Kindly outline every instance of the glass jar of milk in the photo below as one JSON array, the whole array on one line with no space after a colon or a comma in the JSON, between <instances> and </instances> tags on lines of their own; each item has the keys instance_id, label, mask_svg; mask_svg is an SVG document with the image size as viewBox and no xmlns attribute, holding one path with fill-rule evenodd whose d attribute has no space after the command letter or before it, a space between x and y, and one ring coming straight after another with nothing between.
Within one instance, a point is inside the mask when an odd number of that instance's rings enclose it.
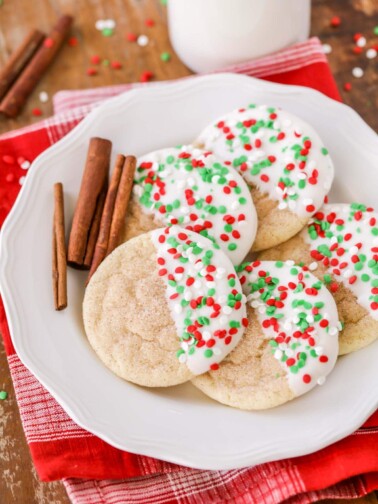
<instances>
[{"instance_id":1,"label":"glass jar of milk","mask_svg":"<svg viewBox=\"0 0 378 504\"><path fill-rule=\"evenodd\" d=\"M196 72L207 72L273 52L297 42L305 40L309 36L310 22L311 0L168 0L168 19L171 42L177 54L187 66Z\"/></svg>"}]
</instances>

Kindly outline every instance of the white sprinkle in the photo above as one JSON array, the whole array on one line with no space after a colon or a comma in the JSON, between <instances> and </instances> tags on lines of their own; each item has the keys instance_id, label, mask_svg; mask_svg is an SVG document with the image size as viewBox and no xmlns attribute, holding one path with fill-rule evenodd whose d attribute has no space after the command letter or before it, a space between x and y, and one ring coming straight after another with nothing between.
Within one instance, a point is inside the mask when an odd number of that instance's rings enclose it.
<instances>
[{"instance_id":1,"label":"white sprinkle","mask_svg":"<svg viewBox=\"0 0 378 504\"><path fill-rule=\"evenodd\" d=\"M358 67L354 67L352 71L352 75L356 78L361 78L364 74L364 72L362 68Z\"/></svg>"},{"instance_id":2,"label":"white sprinkle","mask_svg":"<svg viewBox=\"0 0 378 504\"><path fill-rule=\"evenodd\" d=\"M240 204L238 200L236 200L232 202L231 207L234 210L238 209L240 206Z\"/></svg>"},{"instance_id":3,"label":"white sprinkle","mask_svg":"<svg viewBox=\"0 0 378 504\"><path fill-rule=\"evenodd\" d=\"M305 173L301 172L297 174L297 178L301 180L303 180L307 178Z\"/></svg>"},{"instance_id":4,"label":"white sprinkle","mask_svg":"<svg viewBox=\"0 0 378 504\"><path fill-rule=\"evenodd\" d=\"M138 196L138 197L142 195L143 194L143 190L141 186L137 185L134 185L133 190L136 196Z\"/></svg>"},{"instance_id":5,"label":"white sprinkle","mask_svg":"<svg viewBox=\"0 0 378 504\"><path fill-rule=\"evenodd\" d=\"M29 161L26 160L22 162L20 166L22 169L26 170L30 168L31 164Z\"/></svg>"},{"instance_id":6,"label":"white sprinkle","mask_svg":"<svg viewBox=\"0 0 378 504\"><path fill-rule=\"evenodd\" d=\"M213 353L215 356L219 356L221 353L221 349L217 347L213 348Z\"/></svg>"},{"instance_id":7,"label":"white sprinkle","mask_svg":"<svg viewBox=\"0 0 378 504\"><path fill-rule=\"evenodd\" d=\"M287 347L285 354L286 352L287 357L292 357L294 355L294 351L292 349L288 348Z\"/></svg>"},{"instance_id":8,"label":"white sprinkle","mask_svg":"<svg viewBox=\"0 0 378 504\"><path fill-rule=\"evenodd\" d=\"M183 205L180 210L182 214L186 215L190 213L190 211L188 207L184 207Z\"/></svg>"},{"instance_id":9,"label":"white sprinkle","mask_svg":"<svg viewBox=\"0 0 378 504\"><path fill-rule=\"evenodd\" d=\"M223 312L226 316L227 315L231 314L233 310L232 309L230 306L227 305L222 308L222 314Z\"/></svg>"},{"instance_id":10,"label":"white sprinkle","mask_svg":"<svg viewBox=\"0 0 378 504\"><path fill-rule=\"evenodd\" d=\"M208 289L214 288L216 287L216 283L212 281L207 281L206 283L206 287L210 288Z\"/></svg>"},{"instance_id":11,"label":"white sprinkle","mask_svg":"<svg viewBox=\"0 0 378 504\"><path fill-rule=\"evenodd\" d=\"M345 278L350 278L352 275L352 271L349 269L347 269L343 271L342 276Z\"/></svg>"},{"instance_id":12,"label":"white sprinkle","mask_svg":"<svg viewBox=\"0 0 378 504\"><path fill-rule=\"evenodd\" d=\"M189 186L189 187L193 187L196 183L195 179L193 177L189 177L187 180L187 182Z\"/></svg>"},{"instance_id":13,"label":"white sprinkle","mask_svg":"<svg viewBox=\"0 0 378 504\"><path fill-rule=\"evenodd\" d=\"M317 269L318 267L318 266L317 262L312 262L308 267L310 271L313 271Z\"/></svg>"},{"instance_id":14,"label":"white sprinkle","mask_svg":"<svg viewBox=\"0 0 378 504\"><path fill-rule=\"evenodd\" d=\"M314 349L317 355L321 355L322 354L324 350L323 347L319 346L317 347L314 348Z\"/></svg>"},{"instance_id":15,"label":"white sprinkle","mask_svg":"<svg viewBox=\"0 0 378 504\"><path fill-rule=\"evenodd\" d=\"M313 204L313 199L309 198L304 198L303 201L303 203L305 206Z\"/></svg>"},{"instance_id":16,"label":"white sprinkle","mask_svg":"<svg viewBox=\"0 0 378 504\"><path fill-rule=\"evenodd\" d=\"M174 307L174 311L178 314L182 313L183 309L181 305L179 304L175 304Z\"/></svg>"},{"instance_id":17,"label":"white sprinkle","mask_svg":"<svg viewBox=\"0 0 378 504\"><path fill-rule=\"evenodd\" d=\"M292 320L294 324L298 324L300 320L299 317L295 316Z\"/></svg>"},{"instance_id":18,"label":"white sprinkle","mask_svg":"<svg viewBox=\"0 0 378 504\"><path fill-rule=\"evenodd\" d=\"M349 252L352 256L353 255L357 254L359 250L358 247L354 246L351 246L349 250Z\"/></svg>"},{"instance_id":19,"label":"white sprinkle","mask_svg":"<svg viewBox=\"0 0 378 504\"><path fill-rule=\"evenodd\" d=\"M278 209L281 210L285 209L287 208L287 204L284 202L280 202L278 206Z\"/></svg>"},{"instance_id":20,"label":"white sprinkle","mask_svg":"<svg viewBox=\"0 0 378 504\"><path fill-rule=\"evenodd\" d=\"M208 341L211 337L211 333L208 331L203 331L202 336L202 338L206 341Z\"/></svg>"},{"instance_id":21,"label":"white sprinkle","mask_svg":"<svg viewBox=\"0 0 378 504\"><path fill-rule=\"evenodd\" d=\"M225 326L223 325L227 324L228 320L228 317L224 316L222 316L219 318L219 322L221 326Z\"/></svg>"},{"instance_id":22,"label":"white sprinkle","mask_svg":"<svg viewBox=\"0 0 378 504\"><path fill-rule=\"evenodd\" d=\"M193 296L193 294L188 290L186 290L184 294L184 298L187 302L188 301L192 300Z\"/></svg>"},{"instance_id":23,"label":"white sprinkle","mask_svg":"<svg viewBox=\"0 0 378 504\"><path fill-rule=\"evenodd\" d=\"M258 309L258 312L262 314L266 313L265 312L265 308L264 306L260 306Z\"/></svg>"},{"instance_id":24,"label":"white sprinkle","mask_svg":"<svg viewBox=\"0 0 378 504\"><path fill-rule=\"evenodd\" d=\"M251 302L250 305L253 308L257 308L263 303L259 302L261 301L255 300Z\"/></svg>"},{"instance_id":25,"label":"white sprinkle","mask_svg":"<svg viewBox=\"0 0 378 504\"><path fill-rule=\"evenodd\" d=\"M47 92L43 91L39 93L39 100L43 103L47 102L49 98L49 96Z\"/></svg>"},{"instance_id":26,"label":"white sprinkle","mask_svg":"<svg viewBox=\"0 0 378 504\"><path fill-rule=\"evenodd\" d=\"M98 20L97 20L95 24L95 28L100 31L102 31L105 27L105 20L100 19Z\"/></svg>"},{"instance_id":27,"label":"white sprinkle","mask_svg":"<svg viewBox=\"0 0 378 504\"><path fill-rule=\"evenodd\" d=\"M194 288L196 289L200 289L201 285L201 284L200 280L196 280L193 285Z\"/></svg>"},{"instance_id":28,"label":"white sprinkle","mask_svg":"<svg viewBox=\"0 0 378 504\"><path fill-rule=\"evenodd\" d=\"M338 321L337 326L338 330L341 331L342 331L343 327L341 321Z\"/></svg>"},{"instance_id":29,"label":"white sprinkle","mask_svg":"<svg viewBox=\"0 0 378 504\"><path fill-rule=\"evenodd\" d=\"M187 359L187 355L186 354L182 354L178 357L180 358L178 359L180 363L185 363Z\"/></svg>"},{"instance_id":30,"label":"white sprinkle","mask_svg":"<svg viewBox=\"0 0 378 504\"><path fill-rule=\"evenodd\" d=\"M308 314L310 315L307 315L307 321L310 325L311 324L314 322L314 318L312 314Z\"/></svg>"},{"instance_id":31,"label":"white sprinkle","mask_svg":"<svg viewBox=\"0 0 378 504\"><path fill-rule=\"evenodd\" d=\"M286 265L291 267L292 266L296 263L292 260L288 260L286 261L285 262Z\"/></svg>"},{"instance_id":32,"label":"white sprinkle","mask_svg":"<svg viewBox=\"0 0 378 504\"><path fill-rule=\"evenodd\" d=\"M335 327L331 327L329 330L329 334L332 336L337 335L338 333L338 329Z\"/></svg>"},{"instance_id":33,"label":"white sprinkle","mask_svg":"<svg viewBox=\"0 0 378 504\"><path fill-rule=\"evenodd\" d=\"M323 53L326 54L330 54L332 52L332 48L330 44L323 44L322 47Z\"/></svg>"},{"instance_id":34,"label":"white sprinkle","mask_svg":"<svg viewBox=\"0 0 378 504\"><path fill-rule=\"evenodd\" d=\"M367 42L365 37L361 37L357 40L356 45L359 47L364 47L366 46L366 42Z\"/></svg>"},{"instance_id":35,"label":"white sprinkle","mask_svg":"<svg viewBox=\"0 0 378 504\"><path fill-rule=\"evenodd\" d=\"M376 58L377 54L378 54L376 49L372 48L369 48L371 49L368 49L366 53L366 57L369 59L373 59Z\"/></svg>"},{"instance_id":36,"label":"white sprinkle","mask_svg":"<svg viewBox=\"0 0 378 504\"><path fill-rule=\"evenodd\" d=\"M317 384L321 386L322 385L325 383L326 379L326 377L322 376L323 377L319 377L317 381Z\"/></svg>"},{"instance_id":37,"label":"white sprinkle","mask_svg":"<svg viewBox=\"0 0 378 504\"><path fill-rule=\"evenodd\" d=\"M147 46L149 42L149 38L145 35L140 35L137 40L137 44L141 47L143 47Z\"/></svg>"},{"instance_id":38,"label":"white sprinkle","mask_svg":"<svg viewBox=\"0 0 378 504\"><path fill-rule=\"evenodd\" d=\"M25 180L25 176L22 176L21 178L20 176L19 183L21 186L23 185Z\"/></svg>"},{"instance_id":39,"label":"white sprinkle","mask_svg":"<svg viewBox=\"0 0 378 504\"><path fill-rule=\"evenodd\" d=\"M280 349L276 349L274 353L274 358L278 360L282 359L283 353Z\"/></svg>"},{"instance_id":40,"label":"white sprinkle","mask_svg":"<svg viewBox=\"0 0 378 504\"><path fill-rule=\"evenodd\" d=\"M226 270L224 268L220 267L218 267L216 271L216 278L219 279L223 278L226 272Z\"/></svg>"}]
</instances>

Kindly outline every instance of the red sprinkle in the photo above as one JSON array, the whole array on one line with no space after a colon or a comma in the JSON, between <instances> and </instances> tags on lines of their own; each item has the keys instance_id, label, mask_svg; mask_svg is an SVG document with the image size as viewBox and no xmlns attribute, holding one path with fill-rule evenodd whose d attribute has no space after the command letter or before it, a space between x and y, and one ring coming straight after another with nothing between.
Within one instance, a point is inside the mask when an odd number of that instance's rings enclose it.
<instances>
[{"instance_id":1,"label":"red sprinkle","mask_svg":"<svg viewBox=\"0 0 378 504\"><path fill-rule=\"evenodd\" d=\"M331 18L330 22L330 26L335 28L340 26L341 24L341 18L339 16L335 16Z\"/></svg>"},{"instance_id":2,"label":"red sprinkle","mask_svg":"<svg viewBox=\"0 0 378 504\"><path fill-rule=\"evenodd\" d=\"M54 40L50 38L46 38L43 43L44 47L49 48L50 48L55 44Z\"/></svg>"},{"instance_id":3,"label":"red sprinkle","mask_svg":"<svg viewBox=\"0 0 378 504\"><path fill-rule=\"evenodd\" d=\"M42 110L39 108L36 108L32 109L32 115L37 116L41 116L42 114Z\"/></svg>"},{"instance_id":4,"label":"red sprinkle","mask_svg":"<svg viewBox=\"0 0 378 504\"><path fill-rule=\"evenodd\" d=\"M145 25L148 27L153 27L155 25L155 21L153 19L149 18L145 20Z\"/></svg>"},{"instance_id":5,"label":"red sprinkle","mask_svg":"<svg viewBox=\"0 0 378 504\"><path fill-rule=\"evenodd\" d=\"M344 90L348 92L351 91L352 87L352 84L350 82L346 82L344 85Z\"/></svg>"},{"instance_id":6,"label":"red sprinkle","mask_svg":"<svg viewBox=\"0 0 378 504\"><path fill-rule=\"evenodd\" d=\"M68 40L68 44L70 47L74 47L78 45L78 39L75 37L70 37Z\"/></svg>"},{"instance_id":7,"label":"red sprinkle","mask_svg":"<svg viewBox=\"0 0 378 504\"><path fill-rule=\"evenodd\" d=\"M90 60L91 64L97 65L101 63L101 59L99 55L95 55L91 56Z\"/></svg>"},{"instance_id":8,"label":"red sprinkle","mask_svg":"<svg viewBox=\"0 0 378 504\"><path fill-rule=\"evenodd\" d=\"M122 64L117 60L111 62L111 67L114 69L120 69L122 68Z\"/></svg>"},{"instance_id":9,"label":"red sprinkle","mask_svg":"<svg viewBox=\"0 0 378 504\"><path fill-rule=\"evenodd\" d=\"M147 82L151 80L154 76L154 74L150 71L143 71L140 77L140 82Z\"/></svg>"},{"instance_id":10,"label":"red sprinkle","mask_svg":"<svg viewBox=\"0 0 378 504\"><path fill-rule=\"evenodd\" d=\"M127 34L126 35L126 39L130 42L135 42L137 39L138 38L136 34L134 33L129 33Z\"/></svg>"},{"instance_id":11,"label":"red sprinkle","mask_svg":"<svg viewBox=\"0 0 378 504\"><path fill-rule=\"evenodd\" d=\"M309 374L305 374L304 376L303 374L303 382L307 384L311 382L311 376Z\"/></svg>"},{"instance_id":12,"label":"red sprinkle","mask_svg":"<svg viewBox=\"0 0 378 504\"><path fill-rule=\"evenodd\" d=\"M98 74L97 69L91 67L86 70L86 74L89 76L94 76Z\"/></svg>"}]
</instances>

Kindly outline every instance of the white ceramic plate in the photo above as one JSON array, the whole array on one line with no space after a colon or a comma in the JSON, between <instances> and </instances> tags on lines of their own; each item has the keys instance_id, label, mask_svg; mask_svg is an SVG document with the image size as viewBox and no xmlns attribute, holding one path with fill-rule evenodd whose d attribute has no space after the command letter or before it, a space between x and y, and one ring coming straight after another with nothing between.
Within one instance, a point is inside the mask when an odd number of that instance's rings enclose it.
<instances>
[{"instance_id":1,"label":"white ceramic plate","mask_svg":"<svg viewBox=\"0 0 378 504\"><path fill-rule=\"evenodd\" d=\"M190 142L209 121L228 111L251 102L266 103L283 107L307 120L319 131L335 162L337 174L331 200L338 201L359 200L377 207L378 167L378 138L353 110L309 89L269 83L242 76L219 74L131 91L108 101L90 114L77 128L35 160L16 204L3 229L1 243L0 283L14 345L20 358L78 424L118 448L198 468L209 469L230 469L310 453L336 441L357 429L378 406L378 341L365 349L340 359L325 386L276 409L260 412L244 412L221 405L207 398L189 384L167 389L151 390L132 385L118 378L105 368L88 345L81 321L84 274L69 270L69 308L62 312L54 312L50 268L50 249L53 206L52 188L55 181L63 181L66 194L66 218L68 226L78 192L89 137L102 136L113 140L113 153L120 151L140 155L153 149Z\"/></svg>"}]
</instances>

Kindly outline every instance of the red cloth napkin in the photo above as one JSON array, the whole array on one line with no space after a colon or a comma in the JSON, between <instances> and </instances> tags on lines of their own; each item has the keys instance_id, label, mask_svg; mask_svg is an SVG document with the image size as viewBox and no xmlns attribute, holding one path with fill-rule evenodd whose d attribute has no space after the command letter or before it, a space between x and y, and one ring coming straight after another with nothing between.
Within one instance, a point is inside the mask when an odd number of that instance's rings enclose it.
<instances>
[{"instance_id":1,"label":"red cloth napkin","mask_svg":"<svg viewBox=\"0 0 378 504\"><path fill-rule=\"evenodd\" d=\"M42 480L63 479L70 498L74 504L157 503L204 504L209 502L245 504L250 503L276 503L284 501L303 504L324 498L358 497L378 488L378 416L377 412L358 432L331 446L311 455L230 471L197 471L151 458L118 450L76 425L54 399L22 364L13 348L2 303L0 303L0 324L23 425L37 471ZM136 86L128 84L91 90L58 93L53 102L58 115L27 128L0 137L0 226L12 207L27 171L28 162L70 131L99 101ZM312 87L335 99L340 99L337 89L318 39L312 39L273 55L226 70L257 76L272 81Z\"/></svg>"}]
</instances>

